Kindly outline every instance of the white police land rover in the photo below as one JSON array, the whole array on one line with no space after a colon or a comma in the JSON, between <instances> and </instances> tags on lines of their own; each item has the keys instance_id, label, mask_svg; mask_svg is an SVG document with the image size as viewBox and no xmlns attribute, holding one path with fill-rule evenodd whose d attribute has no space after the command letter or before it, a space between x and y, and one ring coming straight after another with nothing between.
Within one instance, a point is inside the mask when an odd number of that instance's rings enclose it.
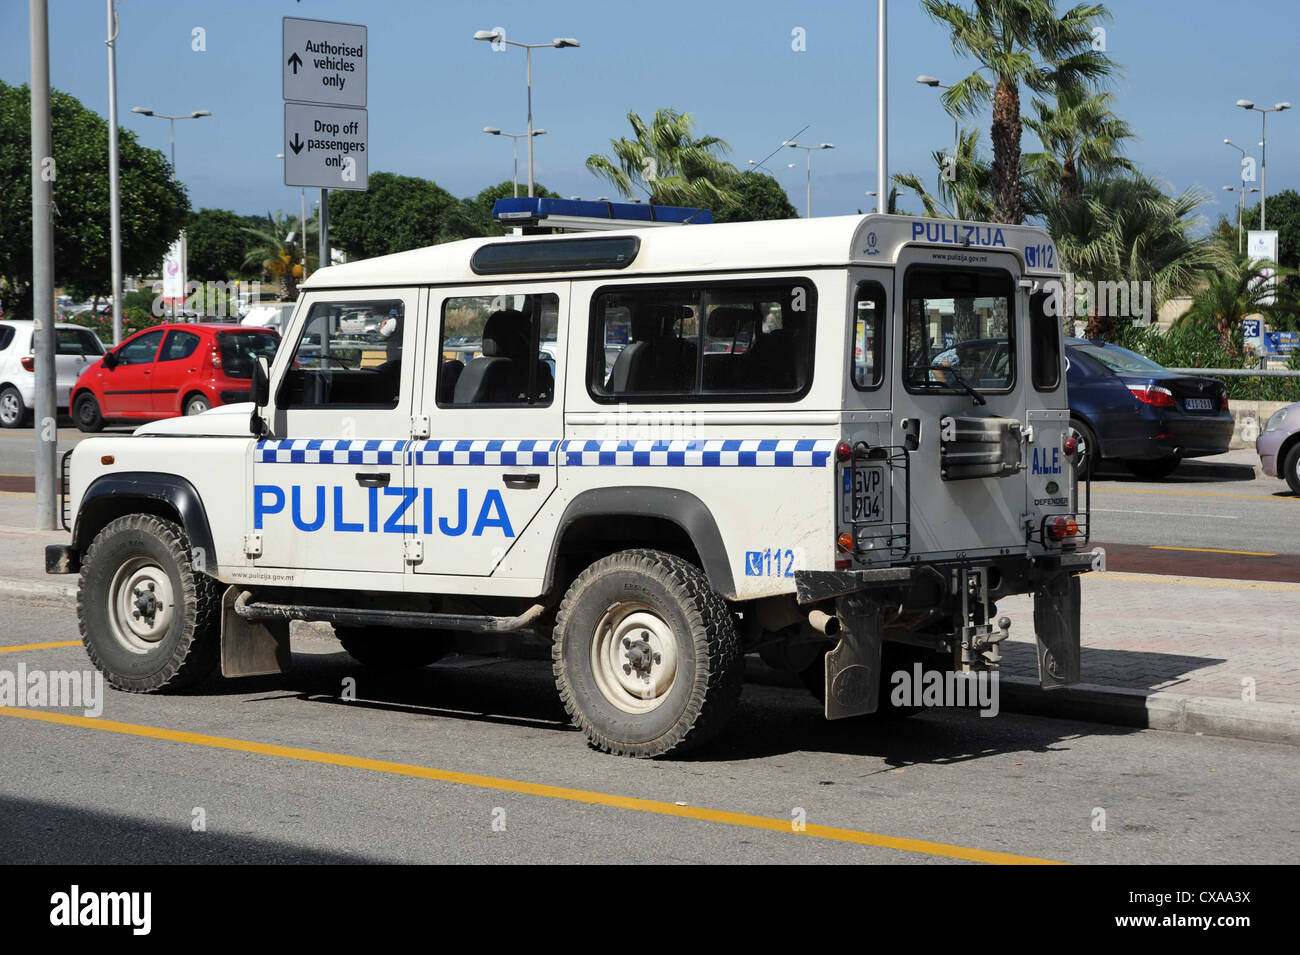
<instances>
[{"instance_id":1,"label":"white police land rover","mask_svg":"<svg viewBox=\"0 0 1300 955\"><path fill-rule=\"evenodd\" d=\"M498 216L521 227L514 236L470 240L323 269L307 281L273 363L254 374L254 403L145 425L130 437L93 437L70 453L68 502L73 539L46 554L50 572L80 573L78 616L88 654L116 688L144 692L192 685L219 669L227 676L280 672L288 663L290 620L330 621L347 652L367 666L422 666L453 650L501 646L503 633L552 635L554 679L569 714L597 748L648 757L700 744L722 728L739 697L745 653L802 674L831 719L891 709L880 697L882 675L920 661L964 672L993 669L1010 623L994 609L1001 596L1033 592L1042 685L1051 687L1079 680L1079 573L1101 567L1102 553L1084 553L1088 507L1075 476L1055 287L1059 269L1051 239L1037 228L876 216L709 225L707 212L524 198L499 203ZM557 226L604 231L538 235Z\"/></svg>"}]
</instances>

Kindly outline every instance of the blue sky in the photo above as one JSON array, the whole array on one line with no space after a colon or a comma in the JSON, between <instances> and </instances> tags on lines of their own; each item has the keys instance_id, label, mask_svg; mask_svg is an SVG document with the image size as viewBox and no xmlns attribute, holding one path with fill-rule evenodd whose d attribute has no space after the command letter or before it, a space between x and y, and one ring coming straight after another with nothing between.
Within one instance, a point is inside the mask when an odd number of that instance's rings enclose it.
<instances>
[{"instance_id":1,"label":"blue sky","mask_svg":"<svg viewBox=\"0 0 1300 955\"><path fill-rule=\"evenodd\" d=\"M282 15L365 23L369 29L370 169L428 177L460 197L511 176L510 142L480 132L488 124L514 132L525 129L524 54L514 47L502 53L470 38L476 29L505 27L511 39L541 43L557 36L576 36L581 49L542 49L534 54L534 123L550 132L536 141L537 180L565 195L612 195L610 187L586 173L583 160L629 130L625 115L668 106L693 113L701 130L729 141L736 166L766 156L803 127L799 140L837 145L814 156L813 211L821 216L871 208L875 177L875 2L834 0L661 0L653 4L580 0L370 0L120 0L119 116L144 144L167 150L168 124L129 112L135 104L174 114L208 108L212 118L177 123L177 166L195 207L231 208L244 213L298 209L297 190L284 187L279 153L283 117L279 71ZM1140 134L1128 155L1177 190L1196 185L1213 196L1208 215L1233 212L1235 197L1220 186L1238 181L1237 154L1221 143L1226 136L1258 155L1259 115L1232 106L1242 96L1263 105L1300 98L1300 63L1293 2L1257 0L1246 9L1205 0L1113 0L1106 47L1125 70L1115 84L1119 112ZM919 72L954 81L972 68L954 56L946 33L908 0L890 0L890 171L917 170L931 180L928 153L951 142L952 126L933 90L914 83ZM52 83L106 115L105 3L100 0L50 0ZM1300 110L1269 117L1269 193L1300 186ZM17 85L30 77L26 0L0 0L0 80ZM798 207L804 208L804 153L785 149L767 161ZM206 30L206 53L191 50L193 28ZM806 52L791 49L794 28L805 31ZM978 120L987 151L987 114Z\"/></svg>"}]
</instances>

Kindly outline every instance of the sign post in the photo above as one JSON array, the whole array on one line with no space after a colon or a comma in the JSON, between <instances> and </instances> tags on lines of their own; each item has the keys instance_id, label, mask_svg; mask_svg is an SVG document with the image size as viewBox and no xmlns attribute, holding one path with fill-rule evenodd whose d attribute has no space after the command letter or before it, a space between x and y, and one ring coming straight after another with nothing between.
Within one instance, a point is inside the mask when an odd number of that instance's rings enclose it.
<instances>
[{"instance_id":1,"label":"sign post","mask_svg":"<svg viewBox=\"0 0 1300 955\"><path fill-rule=\"evenodd\" d=\"M320 188L319 269L329 266L328 217L328 189L368 189L368 133L367 90L368 30L364 25L286 17L282 20L282 93L285 104L284 141L285 185Z\"/></svg>"},{"instance_id":2,"label":"sign post","mask_svg":"<svg viewBox=\"0 0 1300 955\"><path fill-rule=\"evenodd\" d=\"M1248 261L1266 260L1276 264L1278 260L1278 232L1274 230L1250 230L1247 239L1247 255ZM1259 301L1261 305L1273 305L1275 301L1276 268L1264 269L1264 282L1268 290L1267 295Z\"/></svg>"}]
</instances>

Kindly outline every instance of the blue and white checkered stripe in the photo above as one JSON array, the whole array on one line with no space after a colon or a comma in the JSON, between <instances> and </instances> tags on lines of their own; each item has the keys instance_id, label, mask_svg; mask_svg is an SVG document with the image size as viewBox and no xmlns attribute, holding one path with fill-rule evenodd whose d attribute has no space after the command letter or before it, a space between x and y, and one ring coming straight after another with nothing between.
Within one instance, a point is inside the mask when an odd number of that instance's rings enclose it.
<instances>
[{"instance_id":1,"label":"blue and white checkered stripe","mask_svg":"<svg viewBox=\"0 0 1300 955\"><path fill-rule=\"evenodd\" d=\"M260 441L255 450L255 461L259 463L330 464L362 464L399 466L405 463L408 440L289 439Z\"/></svg>"},{"instance_id":2,"label":"blue and white checkered stripe","mask_svg":"<svg viewBox=\"0 0 1300 955\"><path fill-rule=\"evenodd\" d=\"M711 440L633 441L605 440L570 440L563 442L560 462L567 466L735 467L824 467L829 464L837 441L833 439L715 439Z\"/></svg>"},{"instance_id":3,"label":"blue and white checkered stripe","mask_svg":"<svg viewBox=\"0 0 1300 955\"><path fill-rule=\"evenodd\" d=\"M434 439L425 441L414 441L411 445L415 465L549 466L555 465L559 440L530 440L526 439L506 440Z\"/></svg>"}]
</instances>

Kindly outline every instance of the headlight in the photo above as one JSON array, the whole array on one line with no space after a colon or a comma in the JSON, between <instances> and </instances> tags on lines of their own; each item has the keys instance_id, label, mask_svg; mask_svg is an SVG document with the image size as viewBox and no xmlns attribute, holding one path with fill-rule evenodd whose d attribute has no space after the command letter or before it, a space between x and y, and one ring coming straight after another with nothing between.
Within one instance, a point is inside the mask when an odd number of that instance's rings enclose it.
<instances>
[{"instance_id":1,"label":"headlight","mask_svg":"<svg viewBox=\"0 0 1300 955\"><path fill-rule=\"evenodd\" d=\"M1276 430L1281 428L1288 415L1288 408L1283 408L1274 413L1268 420L1264 428L1265 433Z\"/></svg>"}]
</instances>

